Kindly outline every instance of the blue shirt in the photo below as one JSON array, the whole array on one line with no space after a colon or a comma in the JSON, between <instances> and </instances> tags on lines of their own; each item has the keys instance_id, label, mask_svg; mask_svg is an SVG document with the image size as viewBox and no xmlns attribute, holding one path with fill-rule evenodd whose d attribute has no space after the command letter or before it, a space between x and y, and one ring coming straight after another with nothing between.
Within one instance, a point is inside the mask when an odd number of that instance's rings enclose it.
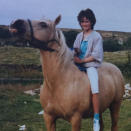
<instances>
[{"instance_id":1,"label":"blue shirt","mask_svg":"<svg viewBox=\"0 0 131 131\"><path fill-rule=\"evenodd\" d=\"M88 41L82 41L80 47L80 52L81 50L79 57L81 59L83 59L85 57L87 50L88 45Z\"/></svg>"}]
</instances>

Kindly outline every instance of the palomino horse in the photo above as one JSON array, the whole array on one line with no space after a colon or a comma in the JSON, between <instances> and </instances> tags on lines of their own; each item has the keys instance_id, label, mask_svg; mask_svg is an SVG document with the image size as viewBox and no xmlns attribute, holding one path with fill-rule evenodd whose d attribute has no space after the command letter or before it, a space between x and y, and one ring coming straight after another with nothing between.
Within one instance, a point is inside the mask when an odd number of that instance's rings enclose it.
<instances>
[{"instance_id":1,"label":"palomino horse","mask_svg":"<svg viewBox=\"0 0 131 131\"><path fill-rule=\"evenodd\" d=\"M60 22L61 17L59 15L54 21L46 20L33 21L27 20L23 20L19 19L12 23L10 27L10 31L16 35L24 39L28 40L30 44L36 48L40 49L41 60L44 79L44 85L40 92L40 101L42 106L44 110L44 118L46 125L48 131L55 131L55 125L57 118L62 118L70 122L72 126L72 131L80 131L82 117L83 118L93 117L92 103L91 102L92 97L90 87L90 83L86 74L78 70L73 61L73 55L69 48L66 45L64 37L62 33L59 29L56 29L56 25ZM122 75L119 69L115 65L108 63L103 63L101 67L98 69L99 75L99 84L100 92L99 96L100 106L100 130L103 131L102 113L108 108L110 109L111 115L112 124L111 131L117 131L118 129L117 125L118 121L118 117L121 103L124 92L124 84Z\"/></svg>"}]
</instances>

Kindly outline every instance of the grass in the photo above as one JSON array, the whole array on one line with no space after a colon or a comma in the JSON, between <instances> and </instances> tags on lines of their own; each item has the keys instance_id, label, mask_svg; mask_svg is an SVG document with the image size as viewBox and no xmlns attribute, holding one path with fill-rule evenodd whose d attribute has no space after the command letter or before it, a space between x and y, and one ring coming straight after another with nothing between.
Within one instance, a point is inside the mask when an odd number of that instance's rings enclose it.
<instances>
[{"instance_id":1,"label":"grass","mask_svg":"<svg viewBox=\"0 0 131 131\"><path fill-rule=\"evenodd\" d=\"M4 47L0 47L0 78L13 78L11 77L20 78L43 78L42 73L40 65L40 55L39 50L27 47L18 47L6 46ZM123 73L126 77L126 79L131 78L131 70L129 70L131 65L131 63L129 67L127 65L128 59L127 55L127 51L120 51L116 52L104 52L104 61L110 62L116 64L121 69ZM34 67L35 65L35 69Z\"/></svg>"},{"instance_id":2,"label":"grass","mask_svg":"<svg viewBox=\"0 0 131 131\"><path fill-rule=\"evenodd\" d=\"M17 47L7 46L3 46L5 47L0 47L0 78L29 78L31 79L38 78L36 79L43 78L40 65L40 55L39 50L31 48L23 47L19 48Z\"/></svg>"},{"instance_id":3,"label":"grass","mask_svg":"<svg viewBox=\"0 0 131 131\"><path fill-rule=\"evenodd\" d=\"M33 67L34 65L27 66L23 65L1 65L0 68L0 78L9 78L7 79L12 78L19 78L30 79L28 78L32 79L36 78L38 79L43 78L43 73L42 75L41 67L39 66L35 66L36 68Z\"/></svg>"},{"instance_id":4,"label":"grass","mask_svg":"<svg viewBox=\"0 0 131 131\"><path fill-rule=\"evenodd\" d=\"M44 124L43 116L38 114L42 109L42 108L39 101L39 97L38 95L32 96L24 94L23 91L26 88L21 88L21 86L19 85L11 86L13 85L7 85L5 86L1 85L0 90L0 131L18 131L19 127L18 125L26 125L26 131L46 131L45 122ZM120 112L119 127L119 131L130 131L131 129L131 104L131 100L124 100L122 104ZM70 131L71 129L71 127L69 123L61 119L60 119L58 120L57 121L57 130L55 131ZM108 109L107 111L105 111L103 115L104 117L105 130L103 131L110 131L110 127L111 125L109 111ZM90 119L86 119L82 121L82 126L81 131L91 131L92 129L92 120ZM27 87L30 88L34 88L32 87Z\"/></svg>"},{"instance_id":5,"label":"grass","mask_svg":"<svg viewBox=\"0 0 131 131\"><path fill-rule=\"evenodd\" d=\"M2 90L1 88L0 99L0 131L17 131L18 129L18 125L22 125L24 124L28 125L28 130L30 127L34 127L32 125L34 122L36 126L35 127L37 130L37 124L36 124L37 122L39 127L39 121L43 122L42 121L42 117L41 117L37 114L41 109L40 103L39 102L35 102L34 99L39 99L39 96L35 96L33 97L28 95L24 95L24 94L17 90L7 89L5 91L4 87ZM24 104L25 100L27 103L28 104Z\"/></svg>"},{"instance_id":6,"label":"grass","mask_svg":"<svg viewBox=\"0 0 131 131\"><path fill-rule=\"evenodd\" d=\"M33 48L25 47L16 47L10 46L6 46L4 47L0 47L0 64L7 64L24 65L40 65L40 57L39 50ZM127 51L119 51L117 52L104 52L104 61L107 61L113 63L126 63L128 59L127 58Z\"/></svg>"},{"instance_id":7,"label":"grass","mask_svg":"<svg viewBox=\"0 0 131 131\"><path fill-rule=\"evenodd\" d=\"M105 61L118 64L123 64L128 62L127 53L127 51L118 51L116 52L104 52L104 61Z\"/></svg>"},{"instance_id":8,"label":"grass","mask_svg":"<svg viewBox=\"0 0 131 131\"><path fill-rule=\"evenodd\" d=\"M27 95L23 93L23 90L38 88L41 85L31 85L31 84L27 86L23 85L18 85L14 84L16 85L0 85L0 131L18 131L19 128L18 125L26 125L26 131L46 131L45 124L42 116L37 114L42 110L42 108L39 101L39 96L37 95L33 96ZM3 47L0 47L0 78L10 78L14 77L18 78L24 78L28 79L29 78L33 79L34 78L38 78L38 79L43 77L42 74L40 67L40 55L38 50L37 49L29 48L22 48L7 46ZM119 123L119 131L130 131L131 129L131 100L124 100L121 107ZM130 71L130 67L127 68L128 67L121 66L126 64L128 60L127 57L127 53L126 51L123 51L119 52L105 52L104 55L104 61L114 63L121 67L122 71L126 68L129 73ZM57 121L57 130L55 131L67 131L71 130L71 127L69 123L61 119L60 119L58 120ZM103 115L104 116L105 130L103 131L110 131L110 128L111 124L110 119L109 110L106 110ZM90 119L86 119L82 121L82 126L81 131L92 130L92 122ZM126 81L131 83L131 77L128 72L127 75L125 75ZM34 69L34 65L36 66Z\"/></svg>"},{"instance_id":9,"label":"grass","mask_svg":"<svg viewBox=\"0 0 131 131\"><path fill-rule=\"evenodd\" d=\"M40 55L39 50L33 48L23 47L19 48L21 47L5 46L4 47L0 47L0 64L8 64L23 65L32 65L30 64L36 65L40 65Z\"/></svg>"}]
</instances>

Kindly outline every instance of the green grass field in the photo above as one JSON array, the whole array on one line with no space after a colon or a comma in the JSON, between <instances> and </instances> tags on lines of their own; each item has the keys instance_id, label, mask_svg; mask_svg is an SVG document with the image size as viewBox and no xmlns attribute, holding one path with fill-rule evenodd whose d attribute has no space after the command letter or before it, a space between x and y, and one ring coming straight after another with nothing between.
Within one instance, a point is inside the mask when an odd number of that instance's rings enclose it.
<instances>
[{"instance_id":1,"label":"green grass field","mask_svg":"<svg viewBox=\"0 0 131 131\"><path fill-rule=\"evenodd\" d=\"M20 47L22 48L18 47L8 46L3 46L5 47L0 47L0 64L10 64L25 65L33 64L36 65L40 65L40 57L39 50L31 48L25 47Z\"/></svg>"},{"instance_id":2,"label":"green grass field","mask_svg":"<svg viewBox=\"0 0 131 131\"><path fill-rule=\"evenodd\" d=\"M31 48L25 47L18 47L6 46L4 47L0 47L0 78L21 78L32 79L37 78L35 79L43 78L42 72L40 66L40 55L39 50ZM121 70L125 78L126 82L130 82L131 85L131 62L130 64L126 64L128 63L127 51L119 51L117 52L104 52L104 61L113 63L117 65ZM36 68L31 67L33 66L36 66ZM10 67L14 65L16 66L14 67Z\"/></svg>"},{"instance_id":3,"label":"green grass field","mask_svg":"<svg viewBox=\"0 0 131 131\"><path fill-rule=\"evenodd\" d=\"M26 130L24 131L46 131L44 120L42 115L38 115L38 111L39 113L42 109L42 108L39 101L39 96L37 95L33 96L27 95L22 92L23 90L20 85L15 85L15 87L13 87L10 85L5 85L7 86L1 85L0 90L0 131L18 131L19 127L18 125L26 125ZM124 99L121 107L119 123L119 131L131 131L131 100L127 100L127 98L125 101ZM57 121L57 130L55 131L70 131L71 129L71 127L69 123L61 119L60 119L58 120ZM109 110L106 110L103 115L104 119L105 129L104 131L110 131L111 122L109 112ZM92 131L92 120L90 119L86 119L82 121L82 126L81 131Z\"/></svg>"},{"instance_id":4,"label":"green grass field","mask_svg":"<svg viewBox=\"0 0 131 131\"><path fill-rule=\"evenodd\" d=\"M11 85L1 85L0 83L0 131L18 131L19 127L18 125L26 125L26 130L24 131L46 131L44 121L42 116L37 114L42 110L42 108L39 101L39 96L37 95L33 96L27 95L23 93L23 90L29 90L27 89L37 88L40 86L39 84L35 85L27 84L29 85L21 85L22 83L18 85L17 84ZM31 48L22 48L7 46L3 47L0 47L0 78L11 78L13 77L18 78L16 77L25 78L39 78L43 78L41 69L32 67L33 66L27 68L27 65L40 66L40 57L39 50ZM104 55L104 61L114 63L119 66L123 73L126 80L126 83L130 83L131 85L131 73L130 66L124 66L126 65L128 61L127 56L127 52L125 51L121 51L119 52L105 52ZM131 131L131 100L125 99L127 100L124 100L121 107L119 123L119 131ZM55 131L70 131L71 127L69 123L61 119L57 121L57 130ZM108 110L102 115L104 116L105 130L103 131L110 131L111 122L110 119L109 110ZM87 119L82 121L82 126L81 131L91 131L92 129L92 121L89 119ZM10 67L15 64L15 67Z\"/></svg>"},{"instance_id":5,"label":"green grass field","mask_svg":"<svg viewBox=\"0 0 131 131\"><path fill-rule=\"evenodd\" d=\"M39 50L27 47L18 47L6 46L4 47L0 47L0 64L9 64L26 65L32 65L30 64L36 65L40 65L40 55ZM104 61L115 63L126 63L128 59L127 58L127 51L119 51L117 52L105 52L104 55Z\"/></svg>"}]
</instances>

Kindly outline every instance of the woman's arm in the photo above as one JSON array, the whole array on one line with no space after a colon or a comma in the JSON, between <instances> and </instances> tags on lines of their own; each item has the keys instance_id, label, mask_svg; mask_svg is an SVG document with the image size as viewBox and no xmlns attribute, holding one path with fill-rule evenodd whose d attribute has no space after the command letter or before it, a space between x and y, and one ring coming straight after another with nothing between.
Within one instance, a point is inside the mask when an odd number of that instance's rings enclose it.
<instances>
[{"instance_id":1,"label":"woman's arm","mask_svg":"<svg viewBox=\"0 0 131 131\"><path fill-rule=\"evenodd\" d=\"M101 63L103 59L103 41L101 36L99 36L99 38L98 36L96 40L95 38L93 45L93 49L91 55L95 60Z\"/></svg>"},{"instance_id":2,"label":"woman's arm","mask_svg":"<svg viewBox=\"0 0 131 131\"><path fill-rule=\"evenodd\" d=\"M75 62L78 63L84 63L91 62L95 60L93 56L89 56L88 58L80 59L80 58L75 56L74 59Z\"/></svg>"}]
</instances>

